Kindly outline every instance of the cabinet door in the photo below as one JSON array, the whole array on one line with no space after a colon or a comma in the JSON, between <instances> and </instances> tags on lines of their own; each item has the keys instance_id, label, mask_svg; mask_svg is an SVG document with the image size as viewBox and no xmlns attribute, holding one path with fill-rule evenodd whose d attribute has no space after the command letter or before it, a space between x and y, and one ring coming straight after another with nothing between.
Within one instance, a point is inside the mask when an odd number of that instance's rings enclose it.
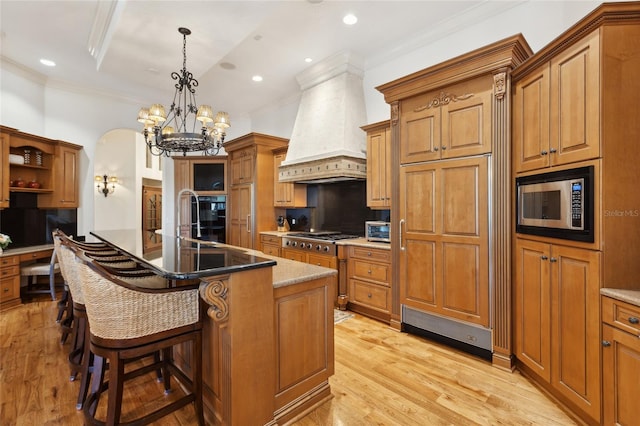
<instances>
[{"instance_id":1,"label":"cabinet door","mask_svg":"<svg viewBox=\"0 0 640 426\"><path fill-rule=\"evenodd\" d=\"M430 310L436 308L436 247L437 243L436 232L436 199L437 169L435 164L431 163L401 167L400 172L400 237L399 273L400 287L400 303L422 310Z\"/></svg>"},{"instance_id":2,"label":"cabinet door","mask_svg":"<svg viewBox=\"0 0 640 426\"><path fill-rule=\"evenodd\" d=\"M390 129L386 128L372 132L367 135L367 205L371 208L390 208L391 200L391 175L390 171L391 165L391 142Z\"/></svg>"},{"instance_id":3,"label":"cabinet door","mask_svg":"<svg viewBox=\"0 0 640 426\"><path fill-rule=\"evenodd\" d=\"M549 65L546 64L522 80L516 83L513 99L513 141L514 151L513 156L515 173L547 167L549 164Z\"/></svg>"},{"instance_id":4,"label":"cabinet door","mask_svg":"<svg viewBox=\"0 0 640 426\"><path fill-rule=\"evenodd\" d=\"M598 157L600 152L599 141L600 118L599 108L600 76L599 69L600 63L599 32L596 30L582 41L556 57L551 62L550 71L551 75L550 108L550 151L552 165L564 164Z\"/></svg>"},{"instance_id":5,"label":"cabinet door","mask_svg":"<svg viewBox=\"0 0 640 426\"><path fill-rule=\"evenodd\" d=\"M552 315L551 319L552 329L552 385L594 419L600 421L600 301L599 288L600 252L563 246L552 246L550 261L551 267Z\"/></svg>"},{"instance_id":6,"label":"cabinet door","mask_svg":"<svg viewBox=\"0 0 640 426\"><path fill-rule=\"evenodd\" d=\"M229 244L240 247L253 248L253 184L244 184L242 185L234 185L231 189L230 199L227 205L229 212L230 219L229 232Z\"/></svg>"},{"instance_id":7,"label":"cabinet door","mask_svg":"<svg viewBox=\"0 0 640 426\"><path fill-rule=\"evenodd\" d=\"M10 201L9 192L10 181L9 156L9 148L10 144L9 139L9 135L2 133L4 134L0 134L0 208L5 208L9 207L9 199Z\"/></svg>"},{"instance_id":8,"label":"cabinet door","mask_svg":"<svg viewBox=\"0 0 640 426\"><path fill-rule=\"evenodd\" d=\"M550 264L548 260L550 255L550 246L544 243L517 239L515 246L514 309L515 345L517 358L524 364L549 383L551 379L551 313Z\"/></svg>"},{"instance_id":9,"label":"cabinet door","mask_svg":"<svg viewBox=\"0 0 640 426\"><path fill-rule=\"evenodd\" d=\"M413 97L402 101L401 105L400 124L400 139L399 143L400 155L400 163L403 164L415 163L438 159L440 158L441 124L441 110L437 101L437 95L430 94Z\"/></svg>"},{"instance_id":10,"label":"cabinet door","mask_svg":"<svg viewBox=\"0 0 640 426\"><path fill-rule=\"evenodd\" d=\"M419 309L485 326L489 325L488 237L487 158L482 157L441 163L416 165L401 168L400 179L400 207L401 229L400 266L400 303Z\"/></svg>"},{"instance_id":11,"label":"cabinet door","mask_svg":"<svg viewBox=\"0 0 640 426\"><path fill-rule=\"evenodd\" d=\"M488 327L490 322L489 313L488 226L488 161L486 157L472 159L444 162L440 167L437 187L437 218L440 240L440 253L437 268L439 314Z\"/></svg>"},{"instance_id":12,"label":"cabinet door","mask_svg":"<svg viewBox=\"0 0 640 426\"><path fill-rule=\"evenodd\" d=\"M493 80L487 76L488 82L478 78L468 84L456 86L448 92L442 106L441 125L441 158L451 158L482 154L491 152L492 106Z\"/></svg>"},{"instance_id":13,"label":"cabinet door","mask_svg":"<svg viewBox=\"0 0 640 426\"><path fill-rule=\"evenodd\" d=\"M53 161L52 178L52 183L51 187L54 191L50 194L43 194L38 197L38 208L75 208L79 207L78 194L78 149L60 145L56 149Z\"/></svg>"},{"instance_id":14,"label":"cabinet door","mask_svg":"<svg viewBox=\"0 0 640 426\"><path fill-rule=\"evenodd\" d=\"M245 149L232 153L231 162L231 184L240 184L250 182L252 182L254 177L255 149L249 148L251 149Z\"/></svg>"},{"instance_id":15,"label":"cabinet door","mask_svg":"<svg viewBox=\"0 0 640 426\"><path fill-rule=\"evenodd\" d=\"M638 404L638 386L640 382L640 339L636 336L604 324L602 330L603 341L608 343L602 348L603 360L603 397L604 415L603 424L610 425L630 425L637 424L640 414L640 404Z\"/></svg>"},{"instance_id":16,"label":"cabinet door","mask_svg":"<svg viewBox=\"0 0 640 426\"><path fill-rule=\"evenodd\" d=\"M286 153L274 154L274 207L306 207L307 201L307 195L306 184L296 184L288 182L279 182L279 166L286 157Z\"/></svg>"}]
</instances>

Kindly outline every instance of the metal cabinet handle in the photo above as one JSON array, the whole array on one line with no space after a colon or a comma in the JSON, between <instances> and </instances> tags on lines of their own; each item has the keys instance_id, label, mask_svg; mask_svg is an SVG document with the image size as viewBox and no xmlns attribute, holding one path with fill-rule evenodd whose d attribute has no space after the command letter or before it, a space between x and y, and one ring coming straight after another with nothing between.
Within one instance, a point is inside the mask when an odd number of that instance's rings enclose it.
<instances>
[{"instance_id":1,"label":"metal cabinet handle","mask_svg":"<svg viewBox=\"0 0 640 426\"><path fill-rule=\"evenodd\" d=\"M550 260L550 262L554 263L557 262L557 258L551 257Z\"/></svg>"},{"instance_id":2,"label":"metal cabinet handle","mask_svg":"<svg viewBox=\"0 0 640 426\"><path fill-rule=\"evenodd\" d=\"M440 149L438 147L434 147L433 150L433 151L437 151L436 152Z\"/></svg>"},{"instance_id":3,"label":"metal cabinet handle","mask_svg":"<svg viewBox=\"0 0 640 426\"><path fill-rule=\"evenodd\" d=\"M540 258L543 260L548 260L548 257L546 255L542 255Z\"/></svg>"},{"instance_id":4,"label":"metal cabinet handle","mask_svg":"<svg viewBox=\"0 0 640 426\"><path fill-rule=\"evenodd\" d=\"M3 291L5 293L9 292L9 289L8 288L4 288Z\"/></svg>"},{"instance_id":5,"label":"metal cabinet handle","mask_svg":"<svg viewBox=\"0 0 640 426\"><path fill-rule=\"evenodd\" d=\"M250 220L251 216L249 213L247 216L247 223L246 228L248 233L251 233L250 224Z\"/></svg>"},{"instance_id":6,"label":"metal cabinet handle","mask_svg":"<svg viewBox=\"0 0 640 426\"><path fill-rule=\"evenodd\" d=\"M543 155L543 156L548 154L549 153L545 150L543 150L542 152L541 150L541 155Z\"/></svg>"},{"instance_id":7,"label":"metal cabinet handle","mask_svg":"<svg viewBox=\"0 0 640 426\"><path fill-rule=\"evenodd\" d=\"M370 293L368 293L367 297L370 298L372 298L372 294Z\"/></svg>"},{"instance_id":8,"label":"metal cabinet handle","mask_svg":"<svg viewBox=\"0 0 640 426\"><path fill-rule=\"evenodd\" d=\"M399 222L399 240L400 250L404 251L405 249L404 245L403 247L402 233L403 225L405 221L406 220L402 219Z\"/></svg>"},{"instance_id":9,"label":"metal cabinet handle","mask_svg":"<svg viewBox=\"0 0 640 426\"><path fill-rule=\"evenodd\" d=\"M447 147L443 145L441 148L442 150L446 150L447 148Z\"/></svg>"},{"instance_id":10,"label":"metal cabinet handle","mask_svg":"<svg viewBox=\"0 0 640 426\"><path fill-rule=\"evenodd\" d=\"M638 324L640 321L637 317L629 317L628 319L629 323L634 324Z\"/></svg>"},{"instance_id":11,"label":"metal cabinet handle","mask_svg":"<svg viewBox=\"0 0 640 426\"><path fill-rule=\"evenodd\" d=\"M370 270L368 270L368 274L371 274L373 272Z\"/></svg>"},{"instance_id":12,"label":"metal cabinet handle","mask_svg":"<svg viewBox=\"0 0 640 426\"><path fill-rule=\"evenodd\" d=\"M610 347L611 345L611 343L609 341L605 340L602 341L602 346L605 347Z\"/></svg>"},{"instance_id":13,"label":"metal cabinet handle","mask_svg":"<svg viewBox=\"0 0 640 426\"><path fill-rule=\"evenodd\" d=\"M556 153L557 151L557 149L556 148L552 148L548 151L551 153Z\"/></svg>"}]
</instances>

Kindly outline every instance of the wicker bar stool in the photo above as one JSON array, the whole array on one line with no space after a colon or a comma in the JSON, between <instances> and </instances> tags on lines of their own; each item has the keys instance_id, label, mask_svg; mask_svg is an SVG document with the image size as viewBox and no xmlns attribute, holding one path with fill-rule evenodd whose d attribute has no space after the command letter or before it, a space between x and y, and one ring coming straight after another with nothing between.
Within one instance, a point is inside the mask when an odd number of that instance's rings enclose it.
<instances>
[{"instance_id":1,"label":"wicker bar stool","mask_svg":"<svg viewBox=\"0 0 640 426\"><path fill-rule=\"evenodd\" d=\"M61 299L58 303L58 311L56 319L56 322L60 324L61 332L61 338L60 342L64 345L68 336L72 334L73 326L73 304L66 279L61 266L60 271L64 281L63 290ZM54 247L57 237L59 242L61 238L67 238L74 242L74 245L85 250L94 251L101 251L106 252L107 250L112 251L112 247L103 242L90 242L78 241L69 236L59 229L55 229L52 234L53 234Z\"/></svg>"},{"instance_id":2,"label":"wicker bar stool","mask_svg":"<svg viewBox=\"0 0 640 426\"><path fill-rule=\"evenodd\" d=\"M75 314L75 318L72 337L73 346L69 354L70 376L71 381L76 380L79 372L81 378L76 407L80 411L88 391L93 362L93 355L90 351L90 328L86 313L75 253L78 249L75 241L59 235L54 235L54 242L58 256L62 273L68 284ZM169 283L148 269L140 268L134 270L126 269L123 279L130 280L135 285L148 286L158 288L166 288ZM119 274L118 269L111 269L112 274ZM158 380L163 379L160 370L158 370ZM155 360L159 359L159 354L155 354Z\"/></svg>"},{"instance_id":3,"label":"wicker bar stool","mask_svg":"<svg viewBox=\"0 0 640 426\"><path fill-rule=\"evenodd\" d=\"M142 288L128 282L131 278L119 279L93 260L80 254L79 271L90 328L90 344L94 359L91 391L83 406L86 422L93 425L138 424L148 424L190 403L194 403L198 424L204 424L202 398L202 324L198 288L197 284L172 288ZM126 381L158 369L162 369L165 394L171 390L171 374L175 375L189 393L162 407L127 423L120 423L124 385ZM192 342L192 379L173 363L172 347L187 342ZM135 370L125 372L124 362L161 351L162 357L149 365L144 365ZM102 421L96 418L101 396L107 391L106 420ZM108 381L105 381L105 365L108 361Z\"/></svg>"}]
</instances>

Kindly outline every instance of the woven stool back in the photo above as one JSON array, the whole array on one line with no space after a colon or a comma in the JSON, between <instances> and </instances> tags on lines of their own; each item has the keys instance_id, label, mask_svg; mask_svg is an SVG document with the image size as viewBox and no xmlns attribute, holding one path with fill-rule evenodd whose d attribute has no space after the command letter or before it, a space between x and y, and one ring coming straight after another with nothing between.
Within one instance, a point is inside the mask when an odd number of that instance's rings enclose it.
<instances>
[{"instance_id":1,"label":"woven stool back","mask_svg":"<svg viewBox=\"0 0 640 426\"><path fill-rule=\"evenodd\" d=\"M118 340L138 338L197 323L199 319L199 294L197 288L181 288L150 290L139 288L120 280L109 274L99 265L92 260L81 256L82 262L77 263L88 317L91 324L91 334L101 338Z\"/></svg>"}]
</instances>

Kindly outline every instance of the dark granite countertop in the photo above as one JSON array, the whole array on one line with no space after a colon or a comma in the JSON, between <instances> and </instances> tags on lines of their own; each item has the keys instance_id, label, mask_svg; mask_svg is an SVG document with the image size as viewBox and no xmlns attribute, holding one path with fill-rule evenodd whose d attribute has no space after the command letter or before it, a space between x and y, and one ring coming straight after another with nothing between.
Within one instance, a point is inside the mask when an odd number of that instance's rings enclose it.
<instances>
[{"instance_id":1,"label":"dark granite countertop","mask_svg":"<svg viewBox=\"0 0 640 426\"><path fill-rule=\"evenodd\" d=\"M116 247L131 256L137 259L148 267L153 269L166 278L171 279L190 279L222 274L237 272L250 269L276 266L276 261L265 257L259 256L257 252L229 245L186 238L178 238L172 235L160 234L162 245L158 250L144 252L143 248L142 237L137 231L125 229L121 230L107 230L90 232L93 236Z\"/></svg>"}]
</instances>

